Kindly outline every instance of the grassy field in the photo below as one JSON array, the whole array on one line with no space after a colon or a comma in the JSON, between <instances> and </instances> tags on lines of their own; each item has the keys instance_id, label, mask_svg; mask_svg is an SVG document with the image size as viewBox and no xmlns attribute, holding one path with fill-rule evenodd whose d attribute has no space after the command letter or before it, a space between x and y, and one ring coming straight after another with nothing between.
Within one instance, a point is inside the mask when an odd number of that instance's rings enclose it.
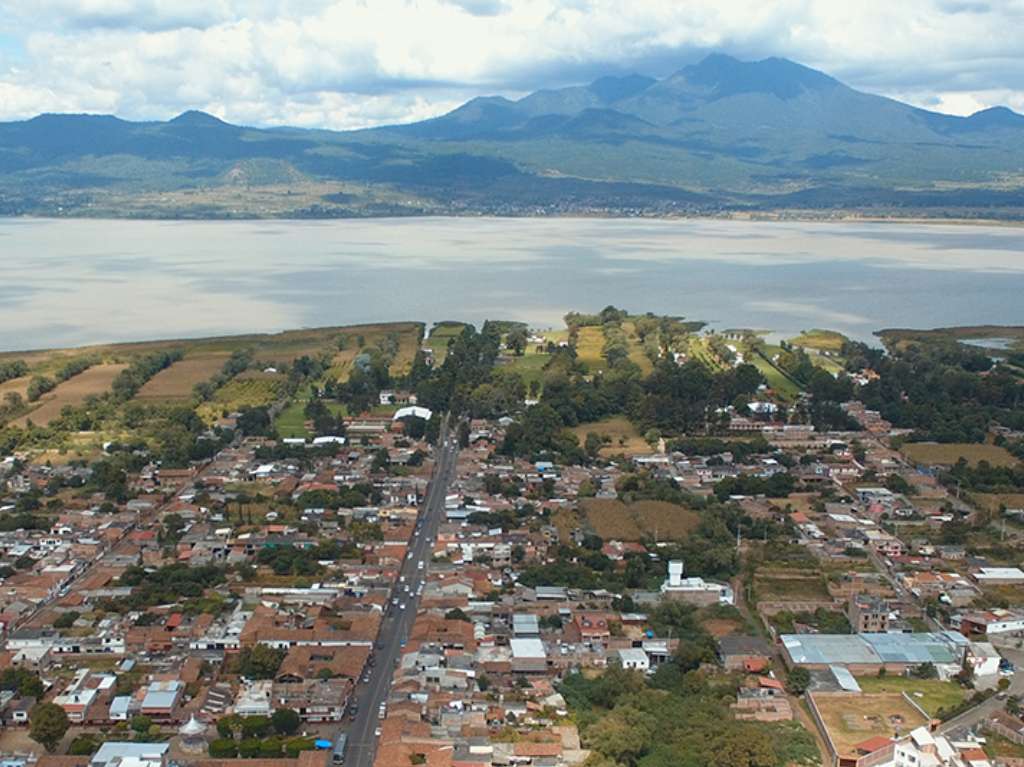
<instances>
[{"instance_id":1,"label":"grassy field","mask_svg":"<svg viewBox=\"0 0 1024 767\"><path fill-rule=\"evenodd\" d=\"M726 370L728 366L717 356L711 348L706 337L695 335L690 335L687 340L687 345L685 352L689 358L701 363L709 370L713 372L720 372Z\"/></svg>"},{"instance_id":2,"label":"grassy field","mask_svg":"<svg viewBox=\"0 0 1024 767\"><path fill-rule=\"evenodd\" d=\"M310 399L311 393L307 386L297 394L291 401L288 406L283 409L274 422L275 429L282 438L308 438L312 435L306 427L305 409ZM343 404L335 402L325 402L328 409L336 415L347 416L347 409Z\"/></svg>"},{"instance_id":3,"label":"grassy field","mask_svg":"<svg viewBox=\"0 0 1024 767\"><path fill-rule=\"evenodd\" d=\"M1018 464L1017 459L1002 447L986 444L958 443L906 443L901 450L912 462L927 465L953 465L963 457L970 465L974 466L983 459L996 466L1014 466Z\"/></svg>"},{"instance_id":4,"label":"grassy field","mask_svg":"<svg viewBox=\"0 0 1024 767\"><path fill-rule=\"evenodd\" d=\"M964 342L998 339L1009 341L1012 348L1024 351L1024 326L967 326L943 328L928 330L896 329L885 329L876 333L889 348L902 349L910 344L930 341L953 340Z\"/></svg>"},{"instance_id":5,"label":"grassy field","mask_svg":"<svg viewBox=\"0 0 1024 767\"><path fill-rule=\"evenodd\" d=\"M660 540L680 540L686 538L699 523L699 516L689 509L669 503L658 501L642 501L627 505L621 501L610 499L588 499L581 502L580 506L584 519L597 535L607 540L638 541L649 538Z\"/></svg>"},{"instance_id":6,"label":"grassy field","mask_svg":"<svg viewBox=\"0 0 1024 767\"><path fill-rule=\"evenodd\" d=\"M810 350L839 353L847 339L843 334L834 331L818 329L804 331L798 336L788 341L791 345Z\"/></svg>"},{"instance_id":7,"label":"grassy field","mask_svg":"<svg viewBox=\"0 0 1024 767\"><path fill-rule=\"evenodd\" d=\"M447 355L448 342L461 334L466 326L462 323L452 322L440 322L433 327L425 344L433 351L435 368L441 366Z\"/></svg>"},{"instance_id":8,"label":"grassy field","mask_svg":"<svg viewBox=\"0 0 1024 767\"><path fill-rule=\"evenodd\" d=\"M770 571L758 571L754 576L754 587L759 601L818 600L826 600L830 598L825 580L820 573L807 572L805 576L798 573L774 574Z\"/></svg>"},{"instance_id":9,"label":"grassy field","mask_svg":"<svg viewBox=\"0 0 1024 767\"><path fill-rule=\"evenodd\" d=\"M186 357L160 372L146 383L135 397L141 401L178 401L191 399L194 386L209 380L222 369L229 356L227 352L215 352Z\"/></svg>"},{"instance_id":10,"label":"grassy field","mask_svg":"<svg viewBox=\"0 0 1024 767\"><path fill-rule=\"evenodd\" d=\"M962 702L966 697L965 689L956 683L934 679L922 680L887 675L886 677L868 676L857 678L858 684L865 693L906 693L931 716L936 716L941 709L949 710Z\"/></svg>"},{"instance_id":11,"label":"grassy field","mask_svg":"<svg viewBox=\"0 0 1024 767\"><path fill-rule=\"evenodd\" d=\"M582 424L571 429L582 445L587 434L593 432L603 437L607 436L611 441L607 446L601 449L600 453L605 456L614 454L637 455L651 453L651 447L643 438L632 423L625 416L617 416L600 421Z\"/></svg>"},{"instance_id":12,"label":"grassy field","mask_svg":"<svg viewBox=\"0 0 1024 767\"><path fill-rule=\"evenodd\" d=\"M972 494L973 500L983 509L990 512L998 512L1001 506L1005 506L1008 509L1024 509L1024 493L996 494L977 494Z\"/></svg>"},{"instance_id":13,"label":"grassy field","mask_svg":"<svg viewBox=\"0 0 1024 767\"><path fill-rule=\"evenodd\" d=\"M793 400L799 395L800 389L796 384L778 370L769 360L782 351L780 347L767 345L763 347L764 357L754 352L749 353L748 361L756 367L765 378L767 385L777 393L782 399Z\"/></svg>"},{"instance_id":14,"label":"grassy field","mask_svg":"<svg viewBox=\"0 0 1024 767\"><path fill-rule=\"evenodd\" d=\"M605 338L601 328L595 326L591 327L580 327L576 346L577 358L588 366L591 373L595 373L604 370L606 366L606 361L603 356L603 350L605 342Z\"/></svg>"},{"instance_id":15,"label":"grassy field","mask_svg":"<svg viewBox=\"0 0 1024 767\"><path fill-rule=\"evenodd\" d=\"M622 328L627 337L629 352L629 360L638 366L642 374L646 376L653 372L654 366L644 351L642 344L636 332L635 322L630 321L626 321L622 323Z\"/></svg>"},{"instance_id":16,"label":"grassy field","mask_svg":"<svg viewBox=\"0 0 1024 767\"><path fill-rule=\"evenodd\" d=\"M518 374L529 389L530 384L534 381L542 382L544 367L551 358L549 354L533 353L527 353L522 356L516 356L501 358L498 363L502 370Z\"/></svg>"},{"instance_id":17,"label":"grassy field","mask_svg":"<svg viewBox=\"0 0 1024 767\"><path fill-rule=\"evenodd\" d=\"M828 732L841 756L851 753L853 746L876 735L889 738L905 734L919 726L927 724L927 719L898 693L884 693L869 695L847 694L828 694L820 693L813 696Z\"/></svg>"},{"instance_id":18,"label":"grassy field","mask_svg":"<svg viewBox=\"0 0 1024 767\"><path fill-rule=\"evenodd\" d=\"M24 428L29 421L38 426L45 426L60 416L62 409L67 406L78 406L84 403L89 396L100 395L108 391L112 383L119 373L126 369L127 364L102 364L96 365L60 384L51 392L43 396L36 407L28 414L12 423L16 426Z\"/></svg>"}]
</instances>

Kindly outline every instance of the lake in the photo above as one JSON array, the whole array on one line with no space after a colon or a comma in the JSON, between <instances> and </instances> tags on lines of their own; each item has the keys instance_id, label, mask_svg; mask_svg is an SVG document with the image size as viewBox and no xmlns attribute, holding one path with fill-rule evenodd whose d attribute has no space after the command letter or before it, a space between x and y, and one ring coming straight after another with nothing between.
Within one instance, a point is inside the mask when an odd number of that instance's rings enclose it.
<instances>
[{"instance_id":1,"label":"lake","mask_svg":"<svg viewBox=\"0 0 1024 767\"><path fill-rule=\"evenodd\" d=\"M866 341L880 328L1024 323L1024 229L994 226L621 219L386 219L330 221L165 222L21 219L0 219L0 348L8 350L175 337L200 336L391 320L519 319L540 327L556 327L567 310L594 311L610 303L636 312L651 311L707 321L715 326L767 329L790 335L813 326L835 329Z\"/></svg>"}]
</instances>

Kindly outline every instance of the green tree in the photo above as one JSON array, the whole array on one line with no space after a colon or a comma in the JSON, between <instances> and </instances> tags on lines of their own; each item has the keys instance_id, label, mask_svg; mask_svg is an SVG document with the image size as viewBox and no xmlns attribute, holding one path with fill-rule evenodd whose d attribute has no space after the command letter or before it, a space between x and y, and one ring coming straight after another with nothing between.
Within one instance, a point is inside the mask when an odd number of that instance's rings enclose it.
<instances>
[{"instance_id":1,"label":"green tree","mask_svg":"<svg viewBox=\"0 0 1024 767\"><path fill-rule=\"evenodd\" d=\"M801 695L805 692L811 681L809 671L802 667L795 667L789 674L786 683L787 689L794 695Z\"/></svg>"},{"instance_id":2,"label":"green tree","mask_svg":"<svg viewBox=\"0 0 1024 767\"><path fill-rule=\"evenodd\" d=\"M131 728L136 732L140 734L144 734L148 732L153 723L150 717L141 714L132 717L130 724Z\"/></svg>"},{"instance_id":3,"label":"green tree","mask_svg":"<svg viewBox=\"0 0 1024 767\"><path fill-rule=\"evenodd\" d=\"M64 709L54 703L43 703L35 706L30 713L30 737L41 744L49 751L53 751L57 746L69 728L69 721Z\"/></svg>"},{"instance_id":4,"label":"green tree","mask_svg":"<svg viewBox=\"0 0 1024 767\"><path fill-rule=\"evenodd\" d=\"M274 729L277 733L284 735L290 735L295 733L299 728L301 724L301 720L298 714L294 710L287 708L281 708L274 711L271 718L271 722Z\"/></svg>"},{"instance_id":5,"label":"green tree","mask_svg":"<svg viewBox=\"0 0 1024 767\"><path fill-rule=\"evenodd\" d=\"M213 758L223 759L230 758L235 758L238 754L238 747L233 739L225 738L221 738L211 742L209 746L209 755Z\"/></svg>"}]
</instances>

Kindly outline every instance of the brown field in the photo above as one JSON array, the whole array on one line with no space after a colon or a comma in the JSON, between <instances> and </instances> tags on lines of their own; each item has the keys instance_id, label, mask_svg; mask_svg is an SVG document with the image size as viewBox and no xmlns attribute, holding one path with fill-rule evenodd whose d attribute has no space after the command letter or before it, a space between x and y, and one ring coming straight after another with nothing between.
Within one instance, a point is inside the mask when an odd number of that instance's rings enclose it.
<instances>
[{"instance_id":1,"label":"brown field","mask_svg":"<svg viewBox=\"0 0 1024 767\"><path fill-rule=\"evenodd\" d=\"M899 693L858 694L854 693L816 693L813 697L830 737L839 753L843 755L851 753L854 745L875 736L892 738L909 732L917 727L927 724L927 719Z\"/></svg>"},{"instance_id":2,"label":"brown field","mask_svg":"<svg viewBox=\"0 0 1024 767\"><path fill-rule=\"evenodd\" d=\"M417 323L392 323L384 324L355 326L342 329L338 336L345 338L346 348L335 352L332 365L327 375L341 381L347 380L356 357L363 351L375 347L393 333L398 334L399 347L390 367L391 375L397 377L404 376L410 371L421 341L422 326ZM363 342L362 348L357 344L361 335Z\"/></svg>"},{"instance_id":3,"label":"brown field","mask_svg":"<svg viewBox=\"0 0 1024 767\"><path fill-rule=\"evenodd\" d=\"M92 367L80 374L62 383L40 400L41 404L25 416L14 422L14 426L25 427L29 420L37 426L45 426L58 417L65 406L79 406L90 396L102 394L106 392L117 375L126 368L127 364L100 364Z\"/></svg>"},{"instance_id":4,"label":"brown field","mask_svg":"<svg viewBox=\"0 0 1024 767\"><path fill-rule=\"evenodd\" d=\"M138 393L136 399L147 401L158 401L190 399L194 386L209 380L221 370L230 355L225 352L220 352L187 357L159 373L147 382Z\"/></svg>"},{"instance_id":5,"label":"brown field","mask_svg":"<svg viewBox=\"0 0 1024 767\"><path fill-rule=\"evenodd\" d=\"M701 623L704 629L716 639L731 635L743 628L742 622L734 620L715 618L704 620Z\"/></svg>"},{"instance_id":6,"label":"brown field","mask_svg":"<svg viewBox=\"0 0 1024 767\"><path fill-rule=\"evenodd\" d=\"M1012 493L1010 494L972 494L972 498L983 510L991 512L998 512L1001 506L1005 506L1008 509L1024 509L1024 493Z\"/></svg>"},{"instance_id":7,"label":"brown field","mask_svg":"<svg viewBox=\"0 0 1024 767\"><path fill-rule=\"evenodd\" d=\"M628 505L618 500L604 499L588 499L581 502L580 506L587 522L597 535L606 540L639 541L648 538L655 538L660 541L685 539L700 521L696 513L684 507L661 501L641 501Z\"/></svg>"},{"instance_id":8,"label":"brown field","mask_svg":"<svg viewBox=\"0 0 1024 767\"><path fill-rule=\"evenodd\" d=\"M2 403L4 395L11 392L18 393L23 399L27 397L27 391L28 385L32 378L32 374L18 378L12 379L0 385L0 403Z\"/></svg>"},{"instance_id":9,"label":"brown field","mask_svg":"<svg viewBox=\"0 0 1024 767\"><path fill-rule=\"evenodd\" d=\"M606 456L622 453L628 456L647 454L652 452L650 447L630 421L625 416L618 416L586 424L582 424L571 429L582 445L588 433L592 432L611 439L610 443L601 449L600 454Z\"/></svg>"},{"instance_id":10,"label":"brown field","mask_svg":"<svg viewBox=\"0 0 1024 767\"><path fill-rule=\"evenodd\" d=\"M966 459L969 464L974 466L983 459L995 466L1014 466L1018 463L1017 459L1004 448L988 444L958 443L922 443L906 443L901 450L914 463L929 465L952 465L962 458Z\"/></svg>"}]
</instances>

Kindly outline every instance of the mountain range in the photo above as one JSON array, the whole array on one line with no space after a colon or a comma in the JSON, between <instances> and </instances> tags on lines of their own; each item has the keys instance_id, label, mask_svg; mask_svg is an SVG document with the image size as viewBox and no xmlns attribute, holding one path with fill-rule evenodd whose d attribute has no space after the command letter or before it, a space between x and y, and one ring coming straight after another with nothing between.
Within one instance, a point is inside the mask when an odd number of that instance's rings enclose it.
<instances>
[{"instance_id":1,"label":"mountain range","mask_svg":"<svg viewBox=\"0 0 1024 767\"><path fill-rule=\"evenodd\" d=\"M1024 116L1001 106L964 117L941 114L856 90L819 71L777 57L749 63L716 53L661 80L643 76L603 77L587 85L538 91L516 101L500 97L475 98L446 115L417 123L345 132L283 128L261 129L233 125L193 110L166 122L129 122L112 116L47 114L22 122L0 123L0 213L179 217L340 216L483 213L522 215L562 213L656 214L788 211L857 211L890 215L1021 217L1024 206Z\"/></svg>"}]
</instances>

